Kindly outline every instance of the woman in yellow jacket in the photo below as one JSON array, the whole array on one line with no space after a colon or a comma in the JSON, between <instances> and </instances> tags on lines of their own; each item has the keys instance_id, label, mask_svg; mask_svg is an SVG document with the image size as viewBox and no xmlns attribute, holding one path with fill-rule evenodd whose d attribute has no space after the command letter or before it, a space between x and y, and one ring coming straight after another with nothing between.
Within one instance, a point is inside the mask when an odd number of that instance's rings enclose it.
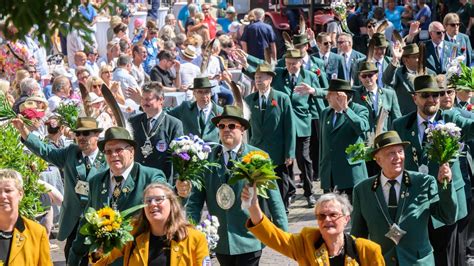
<instances>
[{"instance_id":1,"label":"woman in yellow jacket","mask_svg":"<svg viewBox=\"0 0 474 266\"><path fill-rule=\"evenodd\" d=\"M134 234L135 240L128 243L122 250L114 249L109 256L100 258L94 265L108 265L118 258L123 256L124 266L155 265L187 266L196 265L210 265L210 260L208 247L205 235L201 232L193 228L187 221L179 200L175 193L166 184L158 183L154 183L147 186L144 192L144 200L147 205L140 214L137 221ZM97 253L91 256L93 261L97 258Z\"/></svg>"},{"instance_id":2,"label":"woman in yellow jacket","mask_svg":"<svg viewBox=\"0 0 474 266\"><path fill-rule=\"evenodd\" d=\"M49 240L46 233L46 229L40 224L19 215L19 204L23 196L23 180L21 174L14 170L8 169L0 169L0 266L7 265L37 266L48 265L52 265L49 247Z\"/></svg>"},{"instance_id":3,"label":"woman in yellow jacket","mask_svg":"<svg viewBox=\"0 0 474 266\"><path fill-rule=\"evenodd\" d=\"M300 233L292 234L283 231L274 225L268 218L264 216L259 206L256 194L250 199L249 187L246 187L243 191L241 196L242 202L250 200L251 204L249 208L250 218L247 222L247 227L262 243L284 255L298 262L299 265L329 265L333 266L344 265L381 266L385 265L384 259L381 252L381 247L377 244L369 240L361 238L355 238L349 235L344 234L344 230L350 219L350 213L352 208L346 195L342 195L334 193L323 194L316 203L315 208L315 213L319 228L303 228Z\"/></svg>"}]
</instances>

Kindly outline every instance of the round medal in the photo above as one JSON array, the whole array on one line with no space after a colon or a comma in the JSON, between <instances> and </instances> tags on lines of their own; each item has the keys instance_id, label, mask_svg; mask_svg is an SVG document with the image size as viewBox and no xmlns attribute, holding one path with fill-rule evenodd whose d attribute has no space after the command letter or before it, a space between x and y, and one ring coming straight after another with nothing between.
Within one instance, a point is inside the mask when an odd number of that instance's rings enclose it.
<instances>
[{"instance_id":1,"label":"round medal","mask_svg":"<svg viewBox=\"0 0 474 266\"><path fill-rule=\"evenodd\" d=\"M231 208L234 204L235 200L235 194L231 187L230 186L226 184L222 184L217 191L216 196L216 200L219 207L225 210L227 210Z\"/></svg>"},{"instance_id":2,"label":"round medal","mask_svg":"<svg viewBox=\"0 0 474 266\"><path fill-rule=\"evenodd\" d=\"M422 164L422 165L419 166L419 172L424 173L422 174L427 174L429 173L429 169L427 165Z\"/></svg>"}]
</instances>

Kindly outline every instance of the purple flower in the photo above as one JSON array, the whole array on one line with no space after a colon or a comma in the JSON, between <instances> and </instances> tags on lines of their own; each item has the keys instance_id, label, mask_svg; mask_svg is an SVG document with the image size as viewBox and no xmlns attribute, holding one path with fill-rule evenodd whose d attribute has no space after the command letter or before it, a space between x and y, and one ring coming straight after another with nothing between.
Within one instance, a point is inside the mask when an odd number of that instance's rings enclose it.
<instances>
[{"instance_id":1,"label":"purple flower","mask_svg":"<svg viewBox=\"0 0 474 266\"><path fill-rule=\"evenodd\" d=\"M186 161L189 161L190 159L190 157L188 153L186 152L181 152L183 153L179 153L178 156L182 159Z\"/></svg>"},{"instance_id":2,"label":"purple flower","mask_svg":"<svg viewBox=\"0 0 474 266\"><path fill-rule=\"evenodd\" d=\"M212 152L211 151L211 147L209 146L210 145L204 144L202 148L202 151L208 153Z\"/></svg>"}]
</instances>

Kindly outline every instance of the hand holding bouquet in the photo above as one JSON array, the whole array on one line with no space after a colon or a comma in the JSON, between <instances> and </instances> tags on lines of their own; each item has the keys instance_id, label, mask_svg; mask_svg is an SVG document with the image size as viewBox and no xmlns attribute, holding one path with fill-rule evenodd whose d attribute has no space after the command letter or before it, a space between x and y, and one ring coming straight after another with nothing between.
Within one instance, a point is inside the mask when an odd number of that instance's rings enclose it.
<instances>
[{"instance_id":1,"label":"hand holding bouquet","mask_svg":"<svg viewBox=\"0 0 474 266\"><path fill-rule=\"evenodd\" d=\"M208 214L206 219L196 226L196 229L200 231L205 234L208 245L209 251L210 251L214 250L217 246L219 239L218 231L218 227L220 226L218 219L216 216L212 216Z\"/></svg>"},{"instance_id":2,"label":"hand holding bouquet","mask_svg":"<svg viewBox=\"0 0 474 266\"><path fill-rule=\"evenodd\" d=\"M13 110L5 95L6 94L0 93L0 121L9 120L17 118L17 115ZM24 117L21 117L21 119L25 125L30 126L32 125L32 121Z\"/></svg>"}]
</instances>

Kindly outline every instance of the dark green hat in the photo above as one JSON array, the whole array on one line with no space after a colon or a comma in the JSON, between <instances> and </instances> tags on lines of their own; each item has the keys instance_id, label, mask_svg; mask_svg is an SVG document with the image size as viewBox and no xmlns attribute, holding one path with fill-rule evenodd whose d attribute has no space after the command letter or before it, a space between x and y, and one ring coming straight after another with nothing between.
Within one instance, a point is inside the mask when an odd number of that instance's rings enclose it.
<instances>
[{"instance_id":1,"label":"dark green hat","mask_svg":"<svg viewBox=\"0 0 474 266\"><path fill-rule=\"evenodd\" d=\"M411 143L407 141L402 141L397 132L395 131L388 131L383 133L375 137L374 142L374 148L372 152L372 157L377 152L383 148L395 145L401 145L405 146Z\"/></svg>"},{"instance_id":2,"label":"dark green hat","mask_svg":"<svg viewBox=\"0 0 474 266\"><path fill-rule=\"evenodd\" d=\"M377 47L388 47L388 43L386 39L384 34L382 33L375 33L372 38L374 42L374 46Z\"/></svg>"},{"instance_id":3,"label":"dark green hat","mask_svg":"<svg viewBox=\"0 0 474 266\"><path fill-rule=\"evenodd\" d=\"M411 44L409 44L403 47L403 51L402 56L412 55L415 54L419 54L419 48L417 44L415 43Z\"/></svg>"},{"instance_id":4,"label":"dark green hat","mask_svg":"<svg viewBox=\"0 0 474 266\"><path fill-rule=\"evenodd\" d=\"M349 81L338 79L331 79L329 85L328 91L333 91L350 92L354 92L354 90L352 89Z\"/></svg>"},{"instance_id":5,"label":"dark green hat","mask_svg":"<svg viewBox=\"0 0 474 266\"><path fill-rule=\"evenodd\" d=\"M95 118L89 117L79 117L77 120L76 125L76 129L72 131L76 132L85 131L89 131L102 132L103 130L103 128L98 128L98 123Z\"/></svg>"},{"instance_id":6,"label":"dark green hat","mask_svg":"<svg viewBox=\"0 0 474 266\"><path fill-rule=\"evenodd\" d=\"M104 139L98 142L98 146L101 152L102 151L103 153L106 142L112 140L119 140L124 141L128 143L134 147L136 147L136 143L128 130L124 128L120 127L111 127L105 131Z\"/></svg>"},{"instance_id":7,"label":"dark green hat","mask_svg":"<svg viewBox=\"0 0 474 266\"><path fill-rule=\"evenodd\" d=\"M294 49L288 49L285 54L285 58L290 58L299 59L303 58L303 56L300 50Z\"/></svg>"},{"instance_id":8,"label":"dark green hat","mask_svg":"<svg viewBox=\"0 0 474 266\"><path fill-rule=\"evenodd\" d=\"M414 80L414 87L415 93L422 92L440 92L440 90L437 82L435 77L430 75L420 75L422 76L417 76Z\"/></svg>"},{"instance_id":9,"label":"dark green hat","mask_svg":"<svg viewBox=\"0 0 474 266\"><path fill-rule=\"evenodd\" d=\"M305 45L309 42L307 34L304 33L299 35L294 35L292 39L293 43L294 46L298 46Z\"/></svg>"},{"instance_id":10,"label":"dark green hat","mask_svg":"<svg viewBox=\"0 0 474 266\"><path fill-rule=\"evenodd\" d=\"M363 61L365 62L362 62L359 68L359 74L363 73L378 72L378 68L376 66L373 62Z\"/></svg>"},{"instance_id":11,"label":"dark green hat","mask_svg":"<svg viewBox=\"0 0 474 266\"><path fill-rule=\"evenodd\" d=\"M263 63L259 65L258 66L255 72L256 73L266 73L274 77L275 77L276 73L273 71L273 67L269 64L267 63Z\"/></svg>"},{"instance_id":12,"label":"dark green hat","mask_svg":"<svg viewBox=\"0 0 474 266\"><path fill-rule=\"evenodd\" d=\"M248 120L244 118L243 112L242 109L236 106L229 105L225 105L223 109L223 113L219 116L213 117L211 120L213 124L217 126L217 125L221 119L227 119L225 118L237 120L245 129L249 129L250 128L250 124Z\"/></svg>"},{"instance_id":13,"label":"dark green hat","mask_svg":"<svg viewBox=\"0 0 474 266\"><path fill-rule=\"evenodd\" d=\"M190 90L199 89L210 89L213 87L214 87L210 82L208 77L195 77L193 81L193 86L189 88Z\"/></svg>"}]
</instances>

